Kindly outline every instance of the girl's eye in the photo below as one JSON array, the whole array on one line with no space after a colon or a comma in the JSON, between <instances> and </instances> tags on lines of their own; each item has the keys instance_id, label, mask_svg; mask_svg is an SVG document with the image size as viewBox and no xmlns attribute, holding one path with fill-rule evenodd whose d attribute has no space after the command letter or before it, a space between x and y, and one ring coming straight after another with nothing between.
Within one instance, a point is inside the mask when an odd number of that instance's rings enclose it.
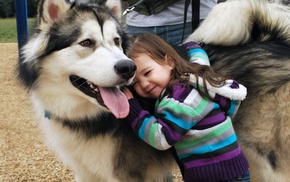
<instances>
[{"instance_id":1,"label":"girl's eye","mask_svg":"<svg viewBox=\"0 0 290 182\"><path fill-rule=\"evenodd\" d=\"M143 75L148 76L151 71L152 70L145 72L145 74Z\"/></svg>"},{"instance_id":2,"label":"girl's eye","mask_svg":"<svg viewBox=\"0 0 290 182\"><path fill-rule=\"evenodd\" d=\"M85 40L80 42L79 44L84 47L93 47L95 45L94 41L90 40L92 39L87 39Z\"/></svg>"}]
</instances>

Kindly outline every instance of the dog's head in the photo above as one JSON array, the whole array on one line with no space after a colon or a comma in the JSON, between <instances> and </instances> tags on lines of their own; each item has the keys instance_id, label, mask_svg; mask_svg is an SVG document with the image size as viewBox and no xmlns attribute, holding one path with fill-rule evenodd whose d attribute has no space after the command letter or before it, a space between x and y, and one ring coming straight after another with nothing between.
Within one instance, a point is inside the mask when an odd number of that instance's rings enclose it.
<instances>
[{"instance_id":1,"label":"dog's head","mask_svg":"<svg viewBox=\"0 0 290 182\"><path fill-rule=\"evenodd\" d=\"M74 99L76 96L84 98L90 102L98 105L102 105L102 109L107 108L118 118L126 117L128 111L128 104L127 100L117 87L130 82L135 73L136 67L132 60L125 55L123 49L123 45L126 44L126 34L122 29L120 22L121 14L121 5L119 0L110 0L93 3L91 2L69 2L65 0L42 0L39 6L38 15L38 26L34 35L23 48L19 69L21 79L27 87L43 97L57 97L61 100L64 96L68 99ZM46 105L54 105L50 103ZM49 99L45 99L49 102Z\"/></svg>"}]
</instances>

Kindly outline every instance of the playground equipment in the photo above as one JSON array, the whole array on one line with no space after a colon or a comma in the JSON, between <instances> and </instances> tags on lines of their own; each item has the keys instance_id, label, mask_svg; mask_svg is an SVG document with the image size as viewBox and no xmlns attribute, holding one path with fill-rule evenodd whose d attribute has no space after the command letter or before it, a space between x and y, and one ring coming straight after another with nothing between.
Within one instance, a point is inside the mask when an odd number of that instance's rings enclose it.
<instances>
[{"instance_id":1,"label":"playground equipment","mask_svg":"<svg viewBox=\"0 0 290 182\"><path fill-rule=\"evenodd\" d=\"M28 19L27 4L27 0L16 0L16 16L17 30L18 48L19 49L27 42L28 36Z\"/></svg>"}]
</instances>

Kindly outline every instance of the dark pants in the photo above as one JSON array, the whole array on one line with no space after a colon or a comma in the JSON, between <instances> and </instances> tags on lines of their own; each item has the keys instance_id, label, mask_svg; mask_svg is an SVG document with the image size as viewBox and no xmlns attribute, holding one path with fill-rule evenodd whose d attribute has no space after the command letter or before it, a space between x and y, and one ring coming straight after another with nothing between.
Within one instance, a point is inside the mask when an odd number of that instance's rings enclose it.
<instances>
[{"instance_id":1,"label":"dark pants","mask_svg":"<svg viewBox=\"0 0 290 182\"><path fill-rule=\"evenodd\" d=\"M165 40L170 44L176 46L183 42L181 41L185 39L192 33L192 27L191 23L187 23L185 29L185 33L183 38L182 40L183 28L183 22L182 24L170 25L166 26L146 27L139 27L131 26L127 25L127 29L129 33L131 35L139 33L152 33L158 35Z\"/></svg>"}]
</instances>

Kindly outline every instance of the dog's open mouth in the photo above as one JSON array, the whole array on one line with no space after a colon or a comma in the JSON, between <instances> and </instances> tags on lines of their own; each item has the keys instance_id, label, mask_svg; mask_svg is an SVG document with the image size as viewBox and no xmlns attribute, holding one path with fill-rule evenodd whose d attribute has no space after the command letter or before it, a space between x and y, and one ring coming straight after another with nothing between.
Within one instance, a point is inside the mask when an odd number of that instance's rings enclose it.
<instances>
[{"instance_id":1,"label":"dog's open mouth","mask_svg":"<svg viewBox=\"0 0 290 182\"><path fill-rule=\"evenodd\" d=\"M117 87L100 87L85 79L77 76L73 74L70 78L71 83L79 90L85 94L96 99L99 104L107 108L114 114L116 118L123 118L127 116L129 112L129 106L128 101L124 93L120 91Z\"/></svg>"}]
</instances>

